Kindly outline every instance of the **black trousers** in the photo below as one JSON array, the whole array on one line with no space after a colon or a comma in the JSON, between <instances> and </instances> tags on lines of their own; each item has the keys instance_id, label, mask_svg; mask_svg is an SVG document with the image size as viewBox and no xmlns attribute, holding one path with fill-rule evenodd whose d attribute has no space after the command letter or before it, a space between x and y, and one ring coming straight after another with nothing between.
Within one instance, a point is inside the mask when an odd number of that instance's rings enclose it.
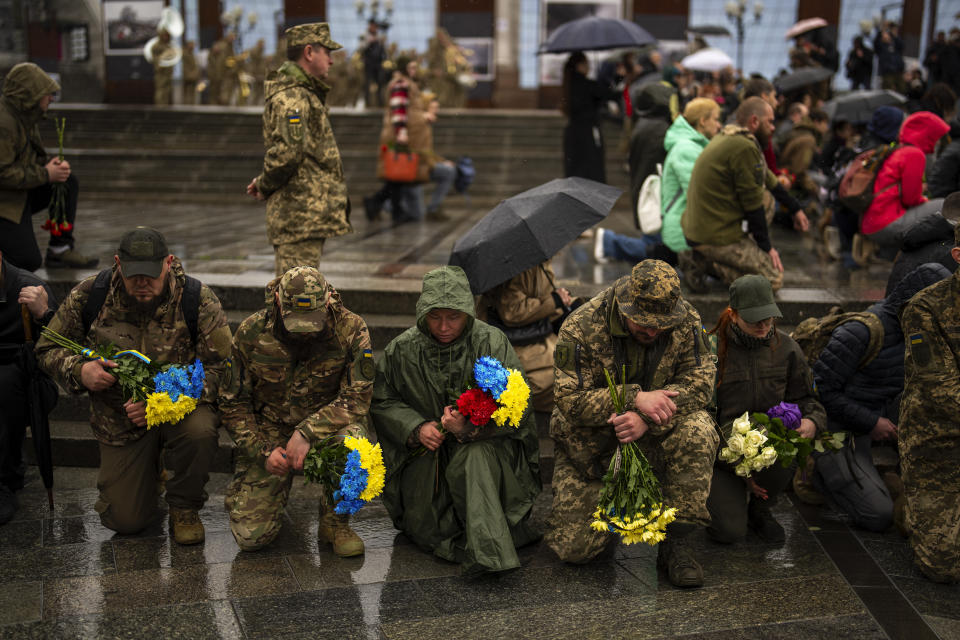
<instances>
[{"instance_id":1,"label":"black trousers","mask_svg":"<svg viewBox=\"0 0 960 640\"><path fill-rule=\"evenodd\" d=\"M36 271L42 264L43 260L33 228L32 216L36 213L45 210L49 207L53 193L53 186L49 183L29 190L20 223L16 224L4 219L0 219L0 250L8 261L16 266L29 271ZM65 183L67 187L66 208L66 221L75 226L79 190L78 180L72 174ZM49 246L74 246L73 230L64 232L59 236L50 236Z\"/></svg>"},{"instance_id":2,"label":"black trousers","mask_svg":"<svg viewBox=\"0 0 960 640\"><path fill-rule=\"evenodd\" d=\"M0 483L13 490L22 489L24 478L24 468L22 453L26 427L29 422L26 376L18 363L0 364ZM57 387L49 377L38 372L41 397L40 401L48 415L57 402Z\"/></svg>"}]
</instances>

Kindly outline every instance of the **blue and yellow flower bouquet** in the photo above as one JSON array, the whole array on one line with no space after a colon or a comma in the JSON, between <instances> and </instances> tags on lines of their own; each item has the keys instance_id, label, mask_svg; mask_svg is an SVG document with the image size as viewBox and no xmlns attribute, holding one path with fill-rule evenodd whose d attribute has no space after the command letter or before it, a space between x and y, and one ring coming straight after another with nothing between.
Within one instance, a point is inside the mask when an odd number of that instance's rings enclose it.
<instances>
[{"instance_id":1,"label":"blue and yellow flower bouquet","mask_svg":"<svg viewBox=\"0 0 960 640\"><path fill-rule=\"evenodd\" d=\"M385 480L385 471L380 444L373 445L366 438L334 435L326 438L310 450L304 462L303 472L307 481L322 484L330 502L334 506L335 513L345 515L353 514L382 492Z\"/></svg>"}]
</instances>

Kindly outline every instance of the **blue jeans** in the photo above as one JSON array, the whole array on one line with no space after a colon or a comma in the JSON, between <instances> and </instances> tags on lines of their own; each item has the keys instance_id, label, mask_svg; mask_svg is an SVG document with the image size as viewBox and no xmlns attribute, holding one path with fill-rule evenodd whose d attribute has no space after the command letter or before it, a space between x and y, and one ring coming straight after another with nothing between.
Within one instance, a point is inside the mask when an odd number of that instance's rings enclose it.
<instances>
[{"instance_id":1,"label":"blue jeans","mask_svg":"<svg viewBox=\"0 0 960 640\"><path fill-rule=\"evenodd\" d=\"M457 175L457 170L455 166L441 162L435 165L432 169L430 175L431 180L436 183L430 202L427 208L427 212L433 212L437 210L453 185Z\"/></svg>"},{"instance_id":2,"label":"blue jeans","mask_svg":"<svg viewBox=\"0 0 960 640\"><path fill-rule=\"evenodd\" d=\"M608 258L626 261L634 264L645 259L650 248L662 241L659 234L651 236L647 235L638 238L621 234L605 229L603 235L603 255Z\"/></svg>"}]
</instances>

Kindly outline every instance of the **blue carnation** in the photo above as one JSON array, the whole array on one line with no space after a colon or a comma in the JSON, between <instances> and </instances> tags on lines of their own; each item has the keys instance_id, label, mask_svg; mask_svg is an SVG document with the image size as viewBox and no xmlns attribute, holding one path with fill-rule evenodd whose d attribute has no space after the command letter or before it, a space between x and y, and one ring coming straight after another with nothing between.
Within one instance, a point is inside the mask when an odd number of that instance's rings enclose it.
<instances>
[{"instance_id":1,"label":"blue carnation","mask_svg":"<svg viewBox=\"0 0 960 640\"><path fill-rule=\"evenodd\" d=\"M360 453L356 450L351 450L347 457L345 469L340 479L339 486L340 501L335 509L336 513L352 513L361 507L364 502L359 500L359 495L366 489L368 473L361 465ZM340 511L340 504L349 503L342 509L354 509L351 511ZM359 504L355 509L351 506L354 502Z\"/></svg>"},{"instance_id":2,"label":"blue carnation","mask_svg":"<svg viewBox=\"0 0 960 640\"><path fill-rule=\"evenodd\" d=\"M194 364L188 368L191 370L189 383L185 391L186 394L194 398L198 398L202 395L205 378L205 372L202 362L197 358Z\"/></svg>"},{"instance_id":3,"label":"blue carnation","mask_svg":"<svg viewBox=\"0 0 960 640\"><path fill-rule=\"evenodd\" d=\"M491 394L495 399L499 399L501 395L506 389L509 376L509 371L497 360L489 356L483 356L478 358L474 366L474 377L480 389Z\"/></svg>"}]
</instances>

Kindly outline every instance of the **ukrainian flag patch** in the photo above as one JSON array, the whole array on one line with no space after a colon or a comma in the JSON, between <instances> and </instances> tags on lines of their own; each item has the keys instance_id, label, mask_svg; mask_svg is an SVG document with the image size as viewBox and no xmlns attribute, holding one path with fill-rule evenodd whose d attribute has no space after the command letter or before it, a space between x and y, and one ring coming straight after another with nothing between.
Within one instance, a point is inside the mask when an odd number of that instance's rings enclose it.
<instances>
[{"instance_id":1,"label":"ukrainian flag patch","mask_svg":"<svg viewBox=\"0 0 960 640\"><path fill-rule=\"evenodd\" d=\"M301 120L299 114L296 114L288 116L288 122L291 124L300 124Z\"/></svg>"},{"instance_id":2,"label":"ukrainian flag patch","mask_svg":"<svg viewBox=\"0 0 960 640\"><path fill-rule=\"evenodd\" d=\"M298 308L302 308L309 309L313 307L313 298L306 296L300 296L295 298L295 306Z\"/></svg>"},{"instance_id":3,"label":"ukrainian flag patch","mask_svg":"<svg viewBox=\"0 0 960 640\"><path fill-rule=\"evenodd\" d=\"M910 345L918 345L923 344L923 337L921 333L917 333L910 336Z\"/></svg>"},{"instance_id":4,"label":"ukrainian flag patch","mask_svg":"<svg viewBox=\"0 0 960 640\"><path fill-rule=\"evenodd\" d=\"M364 349L363 352L363 357L366 358L371 358L373 357L371 349Z\"/></svg>"}]
</instances>

